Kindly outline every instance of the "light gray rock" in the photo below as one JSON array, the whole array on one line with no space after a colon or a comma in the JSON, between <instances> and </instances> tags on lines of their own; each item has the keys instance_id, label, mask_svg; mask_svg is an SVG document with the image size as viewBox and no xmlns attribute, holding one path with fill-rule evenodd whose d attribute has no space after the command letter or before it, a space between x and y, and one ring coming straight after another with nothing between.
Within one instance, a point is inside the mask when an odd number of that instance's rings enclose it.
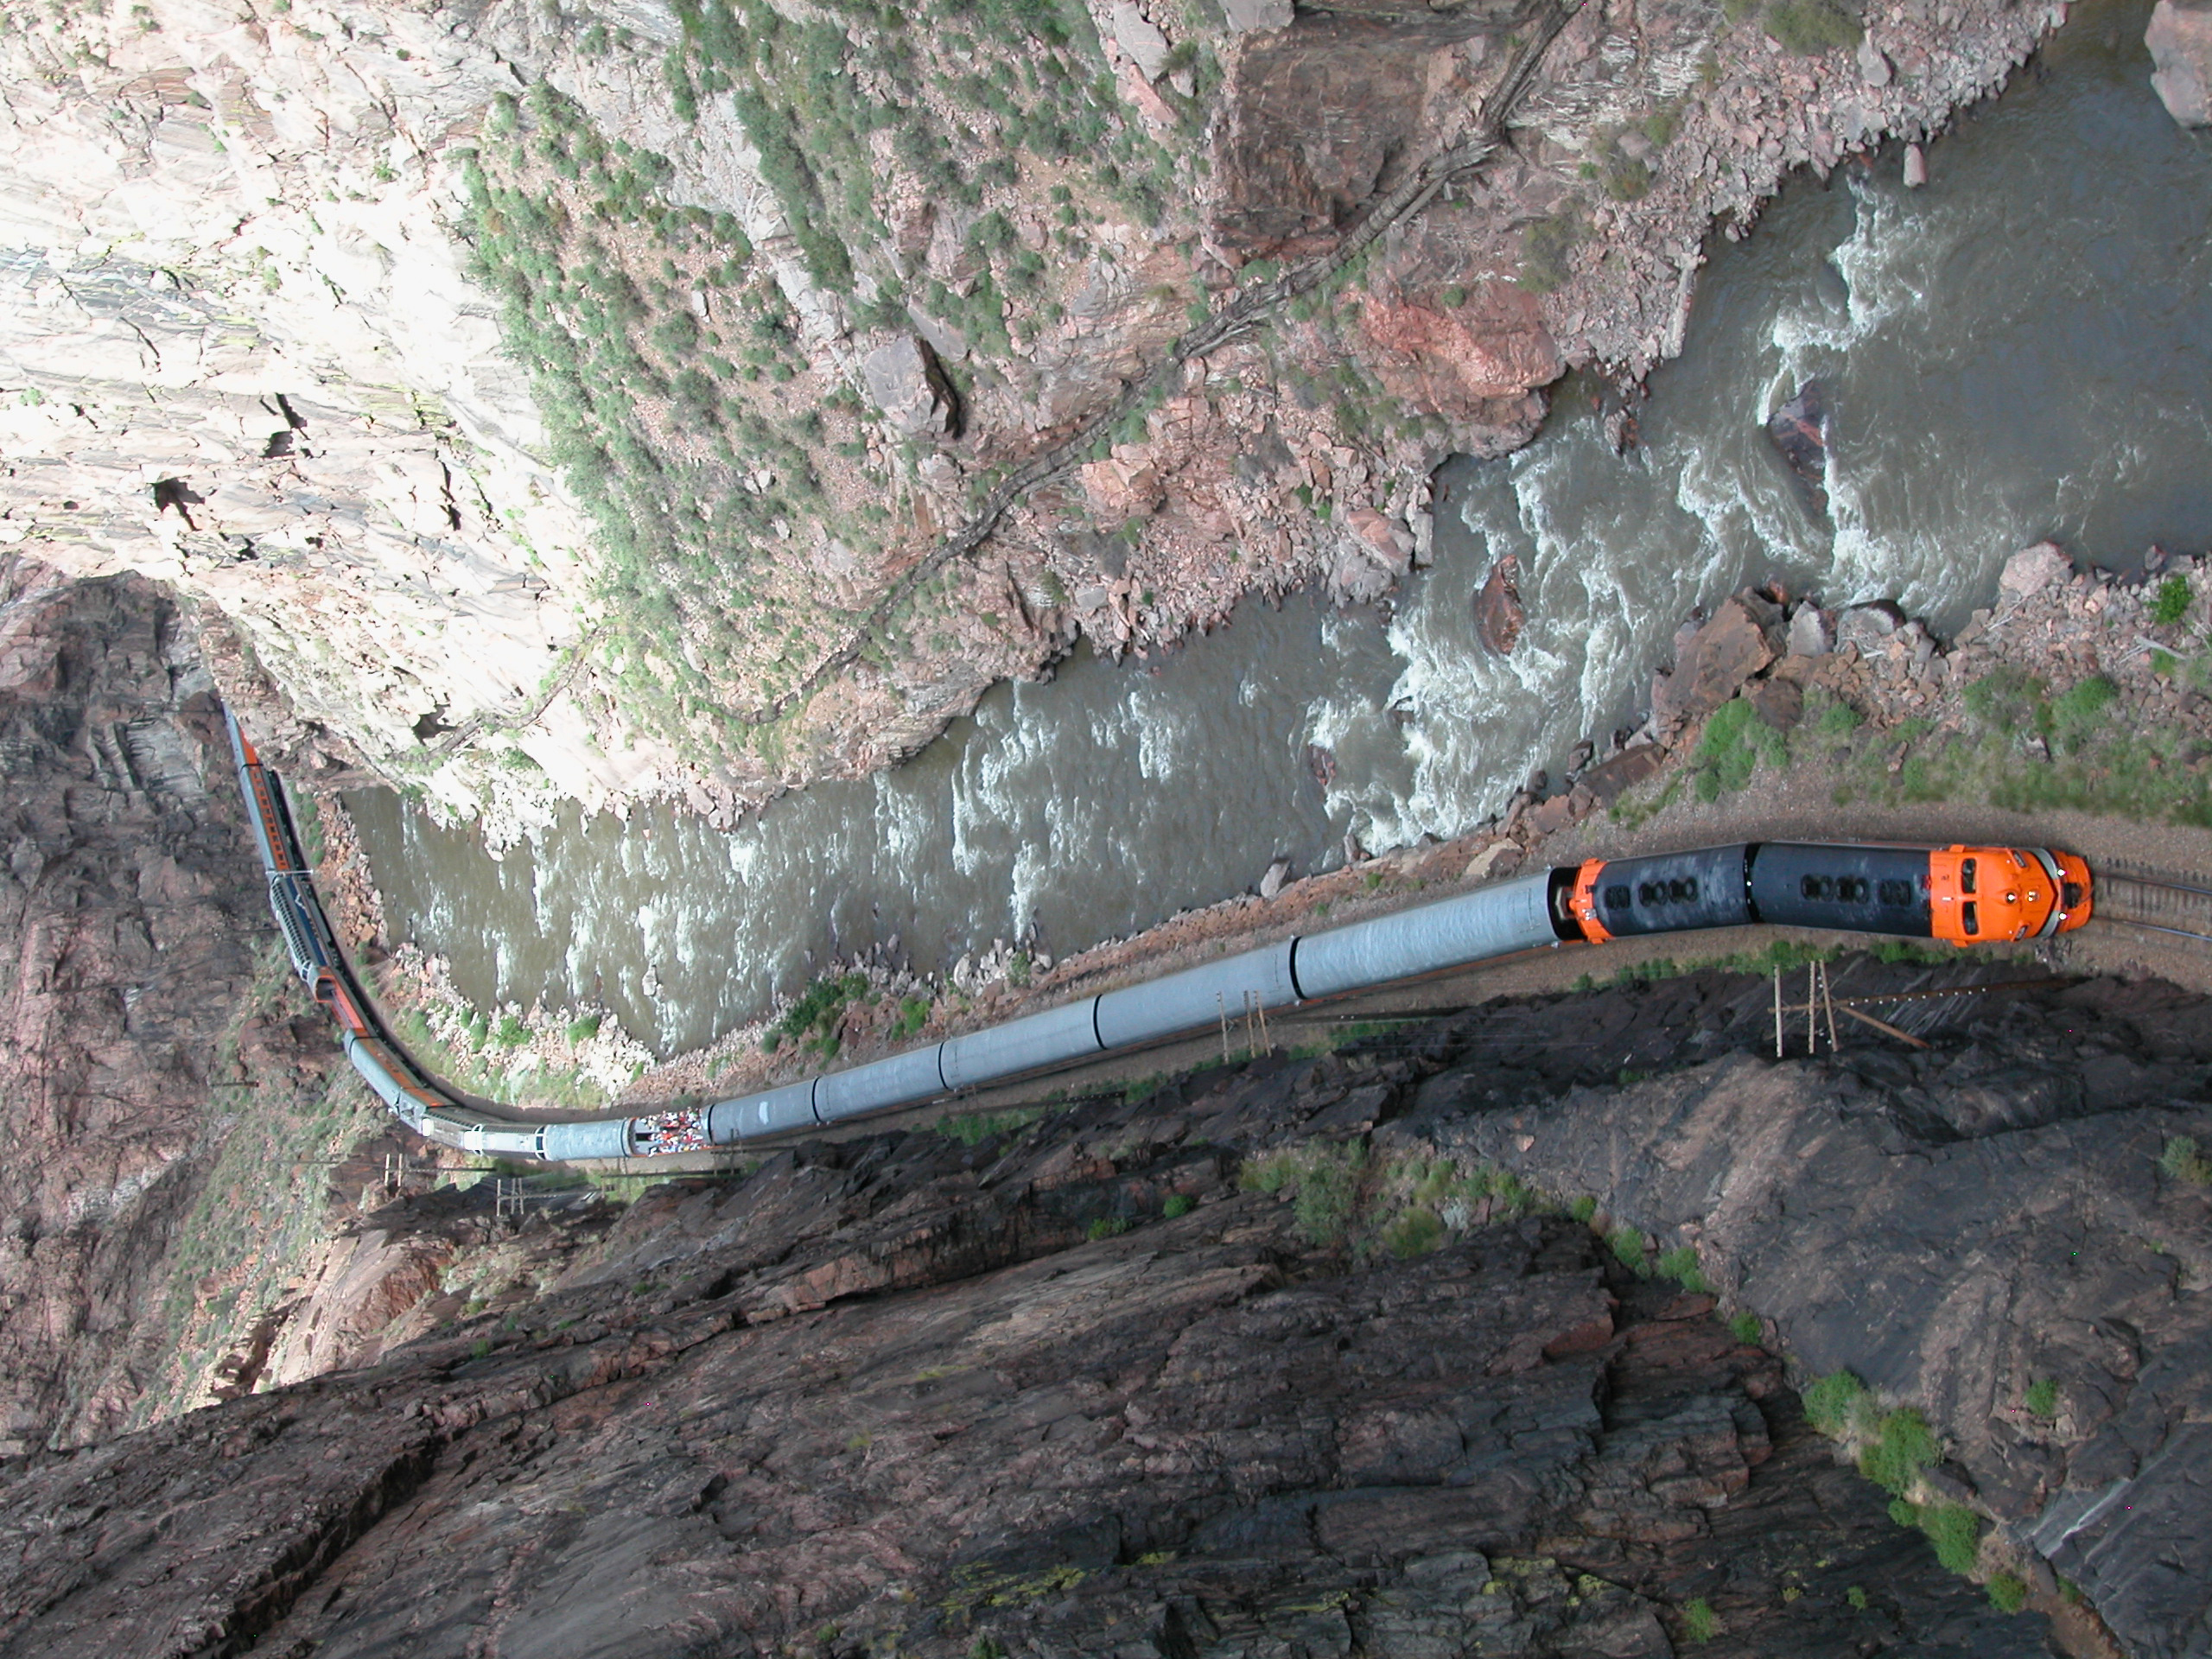
<instances>
[{"instance_id":1,"label":"light gray rock","mask_svg":"<svg viewBox=\"0 0 2212 1659\"><path fill-rule=\"evenodd\" d=\"M1787 639L1787 654L1811 658L1827 654L1834 647L1834 633L1833 620L1816 605L1804 604L1790 618Z\"/></svg>"},{"instance_id":2,"label":"light gray rock","mask_svg":"<svg viewBox=\"0 0 2212 1659\"><path fill-rule=\"evenodd\" d=\"M2010 556L2000 575L1999 587L2000 605L2014 604L2054 583L2066 581L2073 573L2072 559L2056 543L2045 540Z\"/></svg>"},{"instance_id":3,"label":"light gray rock","mask_svg":"<svg viewBox=\"0 0 2212 1659\"><path fill-rule=\"evenodd\" d=\"M2212 126L2212 4L2204 0L2160 0L2153 9L2145 39L2155 66L2151 84L2173 119L2183 126Z\"/></svg>"},{"instance_id":4,"label":"light gray rock","mask_svg":"<svg viewBox=\"0 0 2212 1659\"><path fill-rule=\"evenodd\" d=\"M1854 646L1863 657L1880 652L1904 620L1897 607L1885 601L1871 604L1849 607L1842 613L1836 626L1836 644Z\"/></svg>"},{"instance_id":5,"label":"light gray rock","mask_svg":"<svg viewBox=\"0 0 2212 1659\"><path fill-rule=\"evenodd\" d=\"M957 401L928 345L916 335L900 334L869 352L862 361L863 379L870 397L899 434L910 437L949 437L958 433Z\"/></svg>"},{"instance_id":6,"label":"light gray rock","mask_svg":"<svg viewBox=\"0 0 2212 1659\"><path fill-rule=\"evenodd\" d=\"M1133 0L1116 0L1110 15L1115 41L1136 65L1147 81L1157 81L1164 71L1170 45L1165 34L1147 18Z\"/></svg>"},{"instance_id":7,"label":"light gray rock","mask_svg":"<svg viewBox=\"0 0 2212 1659\"><path fill-rule=\"evenodd\" d=\"M1291 861L1287 856L1278 856L1272 861L1259 884L1259 896L1263 899L1271 899L1281 893L1288 877Z\"/></svg>"},{"instance_id":8,"label":"light gray rock","mask_svg":"<svg viewBox=\"0 0 2212 1659\"><path fill-rule=\"evenodd\" d=\"M1862 79L1866 86L1878 88L1888 86L1893 78L1893 70L1889 60L1880 49L1875 46L1871 35L1862 35L1856 57Z\"/></svg>"},{"instance_id":9,"label":"light gray rock","mask_svg":"<svg viewBox=\"0 0 2212 1659\"><path fill-rule=\"evenodd\" d=\"M1287 28L1292 21L1294 10L1290 0L1223 0L1223 8L1227 22L1232 32L1241 34Z\"/></svg>"},{"instance_id":10,"label":"light gray rock","mask_svg":"<svg viewBox=\"0 0 2212 1659\"><path fill-rule=\"evenodd\" d=\"M1924 150L1919 143L1914 143L1907 146L1904 157L1903 181L1907 188L1923 188L1928 181L1929 171Z\"/></svg>"}]
</instances>

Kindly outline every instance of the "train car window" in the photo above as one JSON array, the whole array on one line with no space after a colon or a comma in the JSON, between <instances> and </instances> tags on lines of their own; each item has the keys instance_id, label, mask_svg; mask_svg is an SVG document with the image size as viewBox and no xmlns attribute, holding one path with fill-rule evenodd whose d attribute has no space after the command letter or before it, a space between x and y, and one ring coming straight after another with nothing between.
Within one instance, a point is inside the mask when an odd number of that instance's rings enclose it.
<instances>
[{"instance_id":1,"label":"train car window","mask_svg":"<svg viewBox=\"0 0 2212 1659\"><path fill-rule=\"evenodd\" d=\"M1913 887L1908 880L1884 880L1879 885L1878 902L1885 906L1899 907L1909 906L1913 902Z\"/></svg>"},{"instance_id":2,"label":"train car window","mask_svg":"<svg viewBox=\"0 0 2212 1659\"><path fill-rule=\"evenodd\" d=\"M1648 881L1638 885L1637 897L1640 903L1647 906L1664 903L1663 889L1657 884Z\"/></svg>"},{"instance_id":3,"label":"train car window","mask_svg":"<svg viewBox=\"0 0 2212 1659\"><path fill-rule=\"evenodd\" d=\"M1698 898L1698 884L1694 878L1671 880L1669 884L1670 896L1677 901L1693 902Z\"/></svg>"},{"instance_id":4,"label":"train car window","mask_svg":"<svg viewBox=\"0 0 2212 1659\"><path fill-rule=\"evenodd\" d=\"M1963 893L1971 894L1976 893L1977 861L1970 856L1962 861L1961 868L1961 887Z\"/></svg>"},{"instance_id":5,"label":"train car window","mask_svg":"<svg viewBox=\"0 0 2212 1659\"><path fill-rule=\"evenodd\" d=\"M1961 922L1964 932L1971 937L1979 934L1978 914L1978 906L1974 901L1969 900L1961 906Z\"/></svg>"},{"instance_id":6,"label":"train car window","mask_svg":"<svg viewBox=\"0 0 2212 1659\"><path fill-rule=\"evenodd\" d=\"M1630 887L1624 884L1615 884L1606 887L1604 895L1604 903L1608 909L1626 909L1631 905L1631 894Z\"/></svg>"},{"instance_id":7,"label":"train car window","mask_svg":"<svg viewBox=\"0 0 2212 1659\"><path fill-rule=\"evenodd\" d=\"M1847 903L1864 904L1868 898L1869 885L1866 878L1848 878L1842 884L1842 896Z\"/></svg>"}]
</instances>

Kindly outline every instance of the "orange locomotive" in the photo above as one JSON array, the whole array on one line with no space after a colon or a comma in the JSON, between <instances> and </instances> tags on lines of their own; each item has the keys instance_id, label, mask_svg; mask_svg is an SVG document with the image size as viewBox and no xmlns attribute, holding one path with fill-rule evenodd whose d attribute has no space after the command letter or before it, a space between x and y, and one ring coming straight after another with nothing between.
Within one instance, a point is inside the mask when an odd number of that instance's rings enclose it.
<instances>
[{"instance_id":1,"label":"orange locomotive","mask_svg":"<svg viewBox=\"0 0 2212 1659\"><path fill-rule=\"evenodd\" d=\"M1756 923L1942 939L1960 946L2046 938L2082 926L2092 914L2090 872L2079 856L2047 849L1954 846L1938 849L1842 843L1743 843L1629 860L1592 860L1560 873L1555 911L1562 936L1598 943L1620 937Z\"/></svg>"}]
</instances>

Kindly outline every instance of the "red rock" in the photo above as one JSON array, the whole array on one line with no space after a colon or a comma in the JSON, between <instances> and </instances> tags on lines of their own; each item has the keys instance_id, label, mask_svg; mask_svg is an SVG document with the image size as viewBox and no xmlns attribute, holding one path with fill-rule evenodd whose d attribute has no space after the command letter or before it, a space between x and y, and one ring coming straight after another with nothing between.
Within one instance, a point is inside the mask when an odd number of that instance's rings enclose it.
<instances>
[{"instance_id":1,"label":"red rock","mask_svg":"<svg viewBox=\"0 0 2212 1659\"><path fill-rule=\"evenodd\" d=\"M1499 559L1474 600L1474 618L1478 637L1489 650L1500 656L1510 654L1523 631L1527 616L1517 590L1518 560L1509 553Z\"/></svg>"},{"instance_id":2,"label":"red rock","mask_svg":"<svg viewBox=\"0 0 2212 1659\"><path fill-rule=\"evenodd\" d=\"M1544 323L1537 297L1511 283L1487 282L1475 287L1465 305L1444 310L1410 302L1370 298L1360 311L1361 328L1376 350L1376 370L1389 391L1450 417L1468 418L1503 397L1516 397L1551 382L1564 370L1563 359Z\"/></svg>"},{"instance_id":3,"label":"red rock","mask_svg":"<svg viewBox=\"0 0 2212 1659\"><path fill-rule=\"evenodd\" d=\"M1778 654L1764 627L1742 595L1732 596L1698 632L1674 671L1655 688L1654 716L1663 722L1682 722L1708 715L1732 698L1744 683L1771 663Z\"/></svg>"},{"instance_id":4,"label":"red rock","mask_svg":"<svg viewBox=\"0 0 2212 1659\"><path fill-rule=\"evenodd\" d=\"M1657 744L1642 744L1626 750L1583 773L1578 786L1587 789L1600 804L1610 804L1628 789L1660 772L1664 764L1667 752Z\"/></svg>"}]
</instances>

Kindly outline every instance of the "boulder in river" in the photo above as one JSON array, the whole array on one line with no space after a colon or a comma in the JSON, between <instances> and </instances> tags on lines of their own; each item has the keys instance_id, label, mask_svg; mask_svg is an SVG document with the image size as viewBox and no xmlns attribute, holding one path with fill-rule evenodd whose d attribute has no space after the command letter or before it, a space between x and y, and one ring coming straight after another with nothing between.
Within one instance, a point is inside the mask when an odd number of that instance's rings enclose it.
<instances>
[{"instance_id":1,"label":"boulder in river","mask_svg":"<svg viewBox=\"0 0 2212 1659\"><path fill-rule=\"evenodd\" d=\"M1827 512L1825 481L1827 421L1824 391L1818 380L1805 382L1796 395L1775 411L1765 423L1768 435L1796 479L1804 487L1817 512Z\"/></svg>"},{"instance_id":2,"label":"boulder in river","mask_svg":"<svg viewBox=\"0 0 2212 1659\"><path fill-rule=\"evenodd\" d=\"M1525 611L1517 589L1518 563L1516 556L1507 554L1498 560L1474 600L1474 620L1478 636L1488 649L1500 657L1510 654L1525 626Z\"/></svg>"},{"instance_id":3,"label":"boulder in river","mask_svg":"<svg viewBox=\"0 0 2212 1659\"><path fill-rule=\"evenodd\" d=\"M2155 65L2151 85L2172 118L2183 127L2212 125L2212 4L2206 0L2158 0L2144 37Z\"/></svg>"},{"instance_id":4,"label":"boulder in river","mask_svg":"<svg viewBox=\"0 0 2212 1659\"><path fill-rule=\"evenodd\" d=\"M1739 594L1725 601L1694 636L1671 675L1661 676L1655 683L1652 715L1662 726L1678 726L1711 713L1734 697L1741 685L1772 663L1778 652L1764 620L1752 607L1752 597Z\"/></svg>"}]
</instances>

